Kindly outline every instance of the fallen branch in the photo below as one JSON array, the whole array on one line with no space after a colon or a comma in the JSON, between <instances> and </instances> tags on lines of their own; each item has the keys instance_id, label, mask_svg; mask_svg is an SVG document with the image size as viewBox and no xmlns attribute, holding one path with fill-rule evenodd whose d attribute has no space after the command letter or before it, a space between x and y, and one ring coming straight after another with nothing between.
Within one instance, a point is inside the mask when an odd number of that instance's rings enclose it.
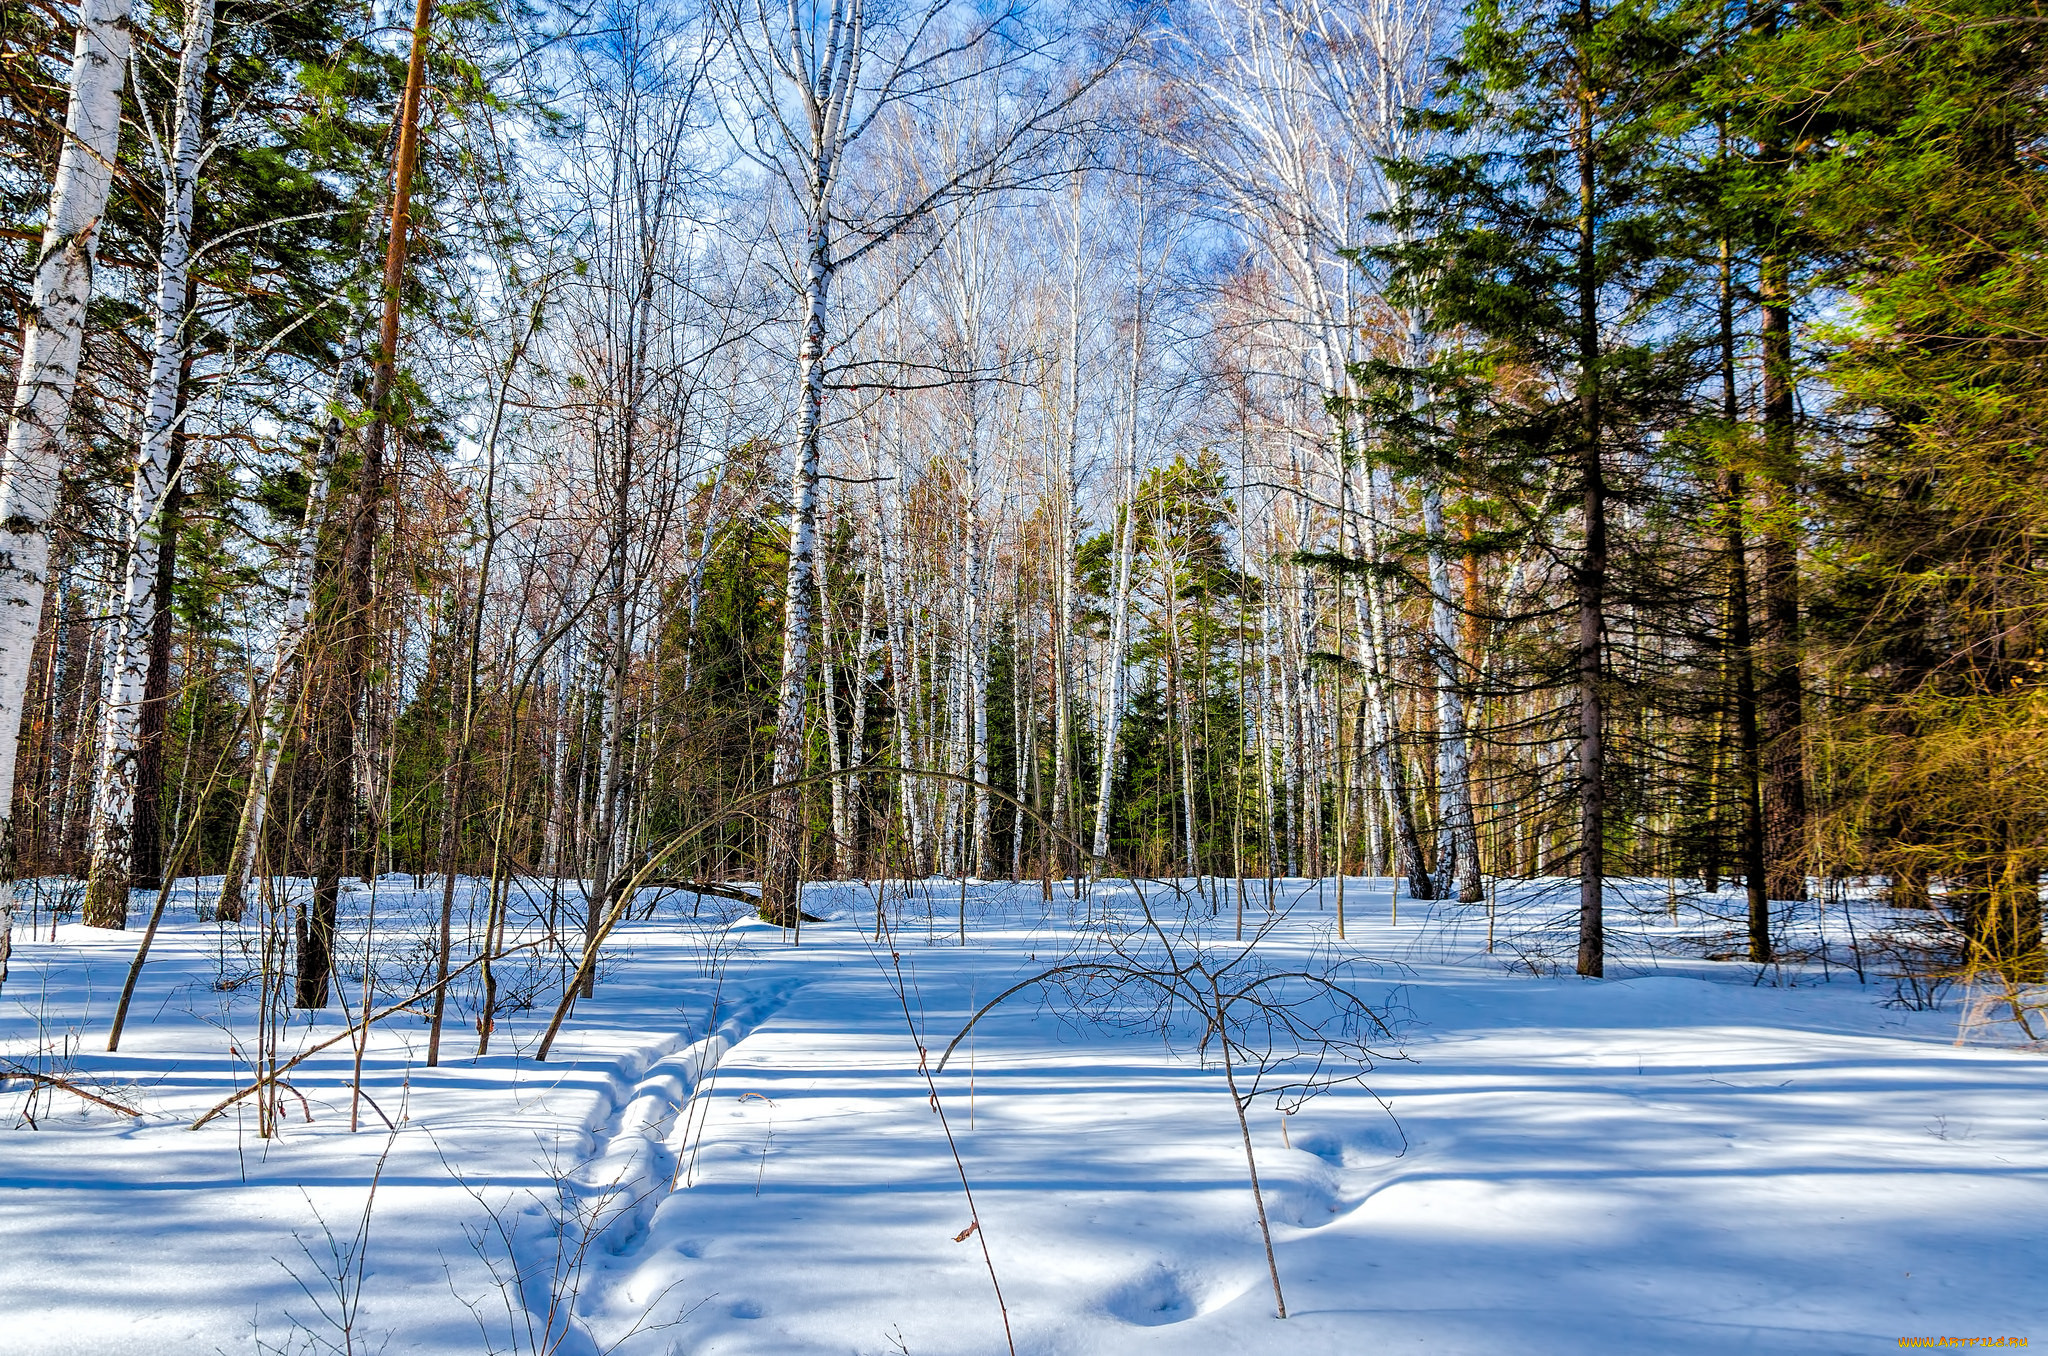
<instances>
[{"instance_id":1,"label":"fallen branch","mask_svg":"<svg viewBox=\"0 0 2048 1356\"><path fill-rule=\"evenodd\" d=\"M132 1117L140 1117L139 1111L88 1091L66 1079L9 1065L0 1068L0 1081L18 1079L66 1092L102 1107Z\"/></svg>"},{"instance_id":2,"label":"fallen branch","mask_svg":"<svg viewBox=\"0 0 2048 1356\"><path fill-rule=\"evenodd\" d=\"M669 890L721 897L759 908L760 896L732 886L674 878L654 877L645 882L644 888L658 890Z\"/></svg>"}]
</instances>

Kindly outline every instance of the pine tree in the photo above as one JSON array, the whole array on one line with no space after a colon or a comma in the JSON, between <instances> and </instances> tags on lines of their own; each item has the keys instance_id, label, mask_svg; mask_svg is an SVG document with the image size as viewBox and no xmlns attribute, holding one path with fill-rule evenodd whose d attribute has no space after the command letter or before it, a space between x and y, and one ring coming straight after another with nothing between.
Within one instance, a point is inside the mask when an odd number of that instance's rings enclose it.
<instances>
[{"instance_id":1,"label":"pine tree","mask_svg":"<svg viewBox=\"0 0 2048 1356\"><path fill-rule=\"evenodd\" d=\"M1477 383L1481 393L1444 471L1478 493L1507 505L1524 527L1556 516L1571 516L1577 535L1565 562L1575 600L1575 623L1556 656L1552 680L1569 684L1576 711L1575 788L1578 820L1579 974L1599 976L1604 966L1603 896L1608 830L1610 503L1620 452L1639 452L1685 392L1685 371L1654 313L1678 280L1660 218L1656 167L1667 152L1656 111L1687 45L1683 18L1654 0L1568 0L1527 8L1483 0L1468 11L1461 52L1447 64L1442 109L1418 116L1458 139L1448 151L1393 167L1411 197L1396 222L1405 245L1388 249L1401 291L1423 309L1432 333L1470 335L1469 349L1448 351L1432 371L1405 374L1436 391L1424 405L1456 404Z\"/></svg>"},{"instance_id":2,"label":"pine tree","mask_svg":"<svg viewBox=\"0 0 2048 1356\"><path fill-rule=\"evenodd\" d=\"M2044 977L2039 873L2048 861L2048 801L2041 772L2048 749L2048 583L2040 566L2048 487L2042 473L2042 427L2048 427L2048 364L2038 339L2048 321L2048 285L2039 207L2048 177L2035 150L2048 130L2041 4L1987 0L1853 1L1752 42L1743 92L1758 115L1806 129L1810 142L1775 205L1810 231L1825 281L1852 300L1830 332L1824 378L1839 395L1831 424L1832 468L1819 482L1826 523L1819 548L1815 629L1842 684L1845 714L1832 738L1832 775L1842 786L1833 814L1831 858L1870 862L1891 875L1896 904L1929 904L1929 883L1943 883L1963 971L1993 967L2020 982Z\"/></svg>"}]
</instances>

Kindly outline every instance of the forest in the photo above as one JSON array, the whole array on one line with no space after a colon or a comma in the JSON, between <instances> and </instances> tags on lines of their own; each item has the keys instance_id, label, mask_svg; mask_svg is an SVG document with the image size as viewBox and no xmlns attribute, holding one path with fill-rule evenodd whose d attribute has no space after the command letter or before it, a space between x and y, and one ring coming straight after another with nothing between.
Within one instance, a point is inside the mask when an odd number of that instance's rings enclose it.
<instances>
[{"instance_id":1,"label":"forest","mask_svg":"<svg viewBox=\"0 0 2048 1356\"><path fill-rule=\"evenodd\" d=\"M1774 986L1853 973L1915 1011L1975 993L2026 1043L2048 1018L2040 875L2048 862L2048 54L2038 0L490 0L0 0L0 345L11 381L0 518L0 997L27 1015L45 954L97 956L93 1022L203 952L221 1001L258 1004L234 1054L266 1143L293 1122L288 1076L336 1020L354 1048L348 1122L364 1122L372 1024L424 1026L423 1069L487 1054L500 1027L524 1055L628 998L662 908L792 946L776 975L872 934L923 1059L1002 986L959 969L958 1022L928 1042L896 934L911 906L931 945L989 919L1094 1012L1154 983L1161 1030L1189 1003L1228 1076L1302 1013L1258 986L1259 1037L1184 982L1174 925L1285 940L1315 918L1314 1002L1391 1036L1328 951L1423 919L1538 977L1634 977L1649 950ZM84 1115L103 1093L36 1029L0 1072ZM1073 963L1024 917L1074 925L1109 951ZM1096 928L1136 906L1167 960ZM691 1040L726 1039L716 995ZM1272 1299L1288 1313L1262 1196Z\"/></svg>"},{"instance_id":2,"label":"forest","mask_svg":"<svg viewBox=\"0 0 2048 1356\"><path fill-rule=\"evenodd\" d=\"M220 913L235 916L252 879L317 880L297 932L302 1003L320 1004L340 879L386 873L572 876L603 898L659 852L667 876L764 882L763 914L787 917L800 881L878 875L1401 875L1416 899L1478 900L1482 875L1578 879L1580 973L1602 971L1601 880L1649 874L1744 883L1750 957L1771 955L1773 906L1865 878L1953 923L1950 962L2040 979L2043 828L2038 324L2041 61L2025 4L1483 6L1226 2L1086 11L615 4L587 12L468 5L406 16L334 3L242 10L216 2L123 15L103 4L70 23L28 4L7 25L7 331L17 378L1 484L8 534L0 745L11 759L12 876L86 879L84 922L114 929L169 875L221 875Z\"/></svg>"}]
</instances>

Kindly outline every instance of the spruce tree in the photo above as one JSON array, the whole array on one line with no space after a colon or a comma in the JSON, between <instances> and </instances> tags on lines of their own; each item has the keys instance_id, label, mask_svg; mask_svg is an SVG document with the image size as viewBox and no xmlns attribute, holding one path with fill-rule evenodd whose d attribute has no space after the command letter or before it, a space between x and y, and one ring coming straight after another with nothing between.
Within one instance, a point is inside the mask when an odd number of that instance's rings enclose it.
<instances>
[{"instance_id":1,"label":"spruce tree","mask_svg":"<svg viewBox=\"0 0 2048 1356\"><path fill-rule=\"evenodd\" d=\"M1395 223L1404 244L1389 250L1399 296L1422 309L1431 332L1465 337L1428 371L1406 374L1432 391L1424 406L1462 403L1470 410L1454 446L1437 448L1449 476L1504 506L1525 540L1546 540L1539 523L1570 521L1569 543L1558 546L1575 595L1572 624L1555 650L1550 678L1569 689L1575 710L1576 754L1572 770L1578 821L1579 974L1598 977L1604 968L1603 884L1607 872L1610 560L1609 515L1621 453L1640 450L1687 397L1686 364L1657 308L1683 276L1668 244L1657 169L1668 149L1656 114L1688 52L1686 17L1654 0L1559 0L1529 8L1482 0L1469 8L1460 51L1446 66L1440 107L1417 116L1454 139L1443 153L1390 167L1409 196Z\"/></svg>"}]
</instances>

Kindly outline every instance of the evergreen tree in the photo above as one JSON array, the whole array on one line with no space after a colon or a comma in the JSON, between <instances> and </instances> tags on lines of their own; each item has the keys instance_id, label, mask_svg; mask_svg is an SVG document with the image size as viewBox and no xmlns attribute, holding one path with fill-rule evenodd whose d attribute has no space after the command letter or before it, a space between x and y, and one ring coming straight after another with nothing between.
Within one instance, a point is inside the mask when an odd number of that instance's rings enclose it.
<instances>
[{"instance_id":1,"label":"evergreen tree","mask_svg":"<svg viewBox=\"0 0 2048 1356\"><path fill-rule=\"evenodd\" d=\"M1611 500L1638 488L1623 463L1640 465L1652 441L1686 401L1688 367L1660 308L1682 279L1667 234L1657 168L1669 150L1656 113L1688 51L1685 16L1656 0L1566 0L1526 8L1481 0L1468 9L1461 50L1446 66L1441 109L1417 115L1456 139L1444 153L1391 167L1410 197L1395 223L1404 244L1389 250L1403 294L1425 313L1430 332L1464 337L1427 373L1408 374L1438 392L1428 403L1441 406L1476 381L1481 391L1442 470L1506 509L1523 540L1550 543L1553 520L1570 519L1569 540L1552 545L1570 579L1576 622L1553 654L1551 678L1570 686L1576 711L1576 757L1572 769L1578 820L1579 974L1598 976L1604 967L1603 884L1607 871Z\"/></svg>"},{"instance_id":2,"label":"evergreen tree","mask_svg":"<svg viewBox=\"0 0 2048 1356\"><path fill-rule=\"evenodd\" d=\"M2017 981L2043 978L2039 874L2048 860L2048 802L2041 773L2048 742L2042 647L2048 643L2048 581L2040 562L2048 504L2041 430L2048 425L2048 363L2038 338L2048 324L2048 278L2039 210L2048 178L2037 151L2048 128L2041 4L1995 0L1851 1L1815 10L1800 27L1762 35L1749 46L1743 95L1757 114L1805 131L1804 162L1785 178L1777 209L1802 219L1824 267L1822 281L1845 294L1844 319L1828 330L1824 377L1837 394L1829 429L1815 623L1842 688L1845 716L1830 738L1830 776L1838 780L1830 863L1868 862L1891 874L1895 903L1928 904L1930 882L1944 883L1962 969L1996 968Z\"/></svg>"}]
</instances>

